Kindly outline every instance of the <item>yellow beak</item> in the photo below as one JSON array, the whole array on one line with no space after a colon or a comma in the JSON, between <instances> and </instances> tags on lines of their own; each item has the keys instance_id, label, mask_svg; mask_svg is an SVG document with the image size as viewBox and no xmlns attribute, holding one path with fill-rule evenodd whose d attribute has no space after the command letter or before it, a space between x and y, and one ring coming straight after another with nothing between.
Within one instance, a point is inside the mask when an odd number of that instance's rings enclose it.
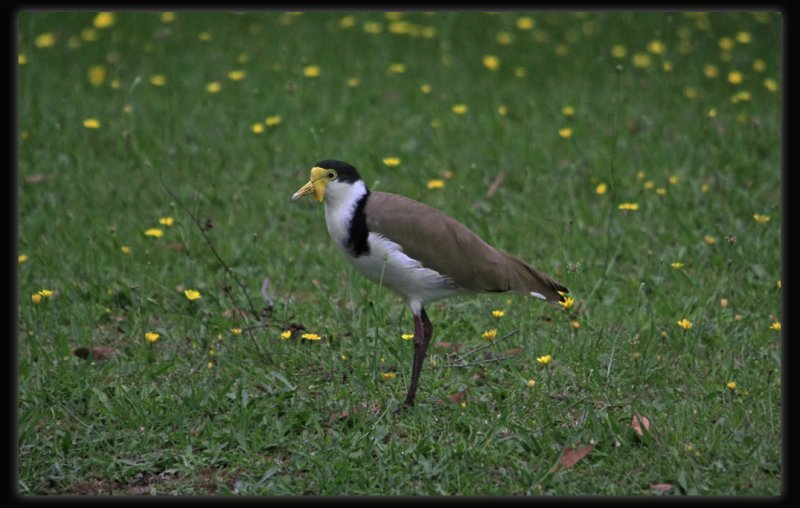
<instances>
[{"instance_id":1,"label":"yellow beak","mask_svg":"<svg viewBox=\"0 0 800 508\"><path fill-rule=\"evenodd\" d=\"M297 191L293 195L291 199L294 201L312 192L314 193L314 198L319 202L323 202L326 186L328 181L325 175L327 170L317 167L311 168L310 180Z\"/></svg>"}]
</instances>

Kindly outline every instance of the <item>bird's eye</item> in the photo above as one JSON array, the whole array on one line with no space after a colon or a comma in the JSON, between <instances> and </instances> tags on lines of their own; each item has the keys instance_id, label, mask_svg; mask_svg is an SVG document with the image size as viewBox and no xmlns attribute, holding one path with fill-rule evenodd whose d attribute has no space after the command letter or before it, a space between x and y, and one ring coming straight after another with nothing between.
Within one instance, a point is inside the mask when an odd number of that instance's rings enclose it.
<instances>
[{"instance_id":1,"label":"bird's eye","mask_svg":"<svg viewBox=\"0 0 800 508\"><path fill-rule=\"evenodd\" d=\"M329 179L334 179L336 177L336 173L332 172L329 172L327 175Z\"/></svg>"}]
</instances>

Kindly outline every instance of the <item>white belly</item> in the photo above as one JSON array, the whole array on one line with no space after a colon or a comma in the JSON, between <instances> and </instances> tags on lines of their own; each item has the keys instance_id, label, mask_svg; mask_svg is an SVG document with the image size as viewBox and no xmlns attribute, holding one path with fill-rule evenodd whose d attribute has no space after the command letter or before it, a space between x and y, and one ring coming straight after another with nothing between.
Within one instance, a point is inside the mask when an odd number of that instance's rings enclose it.
<instances>
[{"instance_id":1,"label":"white belly","mask_svg":"<svg viewBox=\"0 0 800 508\"><path fill-rule=\"evenodd\" d=\"M451 280L435 271L424 267L417 261L410 258L404 253L399 245L376 233L369 233L370 253L356 258L347 252L342 245L338 244L346 259L368 278L403 295L412 311L417 313L424 304L443 298L456 295L464 291L455 286Z\"/></svg>"}]
</instances>

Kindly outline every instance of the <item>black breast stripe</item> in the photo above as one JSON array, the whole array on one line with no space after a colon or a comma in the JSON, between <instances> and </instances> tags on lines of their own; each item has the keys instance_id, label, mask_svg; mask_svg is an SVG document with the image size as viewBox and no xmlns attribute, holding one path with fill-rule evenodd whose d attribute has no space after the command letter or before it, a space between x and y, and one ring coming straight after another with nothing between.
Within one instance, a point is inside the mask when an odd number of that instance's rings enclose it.
<instances>
[{"instance_id":1,"label":"black breast stripe","mask_svg":"<svg viewBox=\"0 0 800 508\"><path fill-rule=\"evenodd\" d=\"M369 232L367 226L365 207L369 196L369 190L358 202L355 208L353 216L349 227L348 236L345 247L353 256L358 257L369 254L370 250L368 242L368 238Z\"/></svg>"}]
</instances>

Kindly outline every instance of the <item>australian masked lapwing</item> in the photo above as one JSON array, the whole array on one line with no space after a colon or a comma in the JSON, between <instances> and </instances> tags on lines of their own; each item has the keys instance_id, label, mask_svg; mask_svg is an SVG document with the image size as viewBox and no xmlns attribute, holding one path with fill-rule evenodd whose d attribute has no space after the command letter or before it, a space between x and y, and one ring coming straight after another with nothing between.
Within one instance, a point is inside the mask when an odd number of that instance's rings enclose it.
<instances>
[{"instance_id":1,"label":"australian masked lapwing","mask_svg":"<svg viewBox=\"0 0 800 508\"><path fill-rule=\"evenodd\" d=\"M318 202L324 202L327 228L332 239L348 261L367 277L401 294L412 312L414 321L414 356L411 380L404 406L414 405L419 376L433 329L424 307L433 301L469 292L516 293L553 302L564 301L562 294L568 291L563 285L518 259L489 245L464 225L438 210L402 196L383 192L370 192L355 168L344 162L324 159L310 170L310 180L291 197L295 200L312 193Z\"/></svg>"}]
</instances>

